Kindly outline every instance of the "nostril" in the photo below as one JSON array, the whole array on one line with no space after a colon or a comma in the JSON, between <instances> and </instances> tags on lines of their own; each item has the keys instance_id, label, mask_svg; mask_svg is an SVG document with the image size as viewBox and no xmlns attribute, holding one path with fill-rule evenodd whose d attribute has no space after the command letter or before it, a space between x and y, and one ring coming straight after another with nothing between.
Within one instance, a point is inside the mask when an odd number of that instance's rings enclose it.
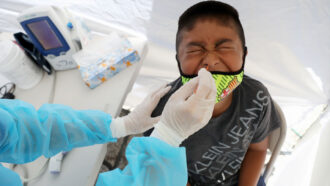
<instances>
[{"instance_id":1,"label":"nostril","mask_svg":"<svg viewBox=\"0 0 330 186\"><path fill-rule=\"evenodd\" d=\"M200 68L208 68L209 64L208 66L208 63L201 63L200 66Z\"/></svg>"}]
</instances>

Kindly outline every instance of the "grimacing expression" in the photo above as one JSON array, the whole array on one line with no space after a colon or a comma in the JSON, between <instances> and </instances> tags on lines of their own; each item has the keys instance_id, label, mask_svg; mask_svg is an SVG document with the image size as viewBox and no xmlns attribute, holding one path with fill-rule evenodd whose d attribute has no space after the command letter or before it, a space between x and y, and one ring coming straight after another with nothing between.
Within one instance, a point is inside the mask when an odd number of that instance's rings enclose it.
<instances>
[{"instance_id":1,"label":"grimacing expression","mask_svg":"<svg viewBox=\"0 0 330 186\"><path fill-rule=\"evenodd\" d=\"M189 31L185 29L181 30L181 41L178 48L178 58L183 73L187 75L194 75L198 73L199 69L206 68L210 71L233 72L240 70L243 64L243 49L241 41L235 28L233 22L227 25L221 24L214 18L199 18L195 23L193 28Z\"/></svg>"}]
</instances>

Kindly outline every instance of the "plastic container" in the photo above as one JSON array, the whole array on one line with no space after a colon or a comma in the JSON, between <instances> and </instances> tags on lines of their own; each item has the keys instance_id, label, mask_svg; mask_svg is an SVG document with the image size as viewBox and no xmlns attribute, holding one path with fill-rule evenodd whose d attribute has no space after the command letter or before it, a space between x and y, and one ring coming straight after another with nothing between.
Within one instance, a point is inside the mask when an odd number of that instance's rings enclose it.
<instances>
[{"instance_id":1,"label":"plastic container","mask_svg":"<svg viewBox=\"0 0 330 186\"><path fill-rule=\"evenodd\" d=\"M0 73L4 75L6 78L16 84L19 88L24 89L29 89L37 85L43 77L43 73L42 69L37 66L31 59L26 56L23 50L11 40L0 40Z\"/></svg>"}]
</instances>

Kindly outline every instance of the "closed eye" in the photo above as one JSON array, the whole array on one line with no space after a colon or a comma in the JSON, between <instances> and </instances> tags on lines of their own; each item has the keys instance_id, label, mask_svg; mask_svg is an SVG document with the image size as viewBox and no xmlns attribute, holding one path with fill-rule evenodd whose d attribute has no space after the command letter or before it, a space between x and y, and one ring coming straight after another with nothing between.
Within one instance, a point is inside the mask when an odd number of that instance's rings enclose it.
<instances>
[{"instance_id":1,"label":"closed eye","mask_svg":"<svg viewBox=\"0 0 330 186\"><path fill-rule=\"evenodd\" d=\"M192 53L203 52L203 50L201 49L197 49L199 50L190 50L186 52L188 53Z\"/></svg>"},{"instance_id":2,"label":"closed eye","mask_svg":"<svg viewBox=\"0 0 330 186\"><path fill-rule=\"evenodd\" d=\"M228 46L220 46L216 48L217 51L221 50L219 51L224 50L230 50L234 49L234 47Z\"/></svg>"}]
</instances>

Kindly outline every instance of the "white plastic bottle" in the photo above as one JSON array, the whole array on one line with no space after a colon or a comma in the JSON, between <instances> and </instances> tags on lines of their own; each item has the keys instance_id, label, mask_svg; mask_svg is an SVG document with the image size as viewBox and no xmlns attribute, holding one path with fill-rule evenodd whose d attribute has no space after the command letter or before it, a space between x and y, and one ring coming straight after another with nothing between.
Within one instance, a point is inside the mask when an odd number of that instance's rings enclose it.
<instances>
[{"instance_id":1,"label":"white plastic bottle","mask_svg":"<svg viewBox=\"0 0 330 186\"><path fill-rule=\"evenodd\" d=\"M0 40L0 73L6 77L7 79L16 84L19 88L24 89L29 89L35 86L39 83L42 78L44 73L41 68L40 68L29 58L25 54L23 50L16 44L10 40Z\"/></svg>"}]
</instances>

